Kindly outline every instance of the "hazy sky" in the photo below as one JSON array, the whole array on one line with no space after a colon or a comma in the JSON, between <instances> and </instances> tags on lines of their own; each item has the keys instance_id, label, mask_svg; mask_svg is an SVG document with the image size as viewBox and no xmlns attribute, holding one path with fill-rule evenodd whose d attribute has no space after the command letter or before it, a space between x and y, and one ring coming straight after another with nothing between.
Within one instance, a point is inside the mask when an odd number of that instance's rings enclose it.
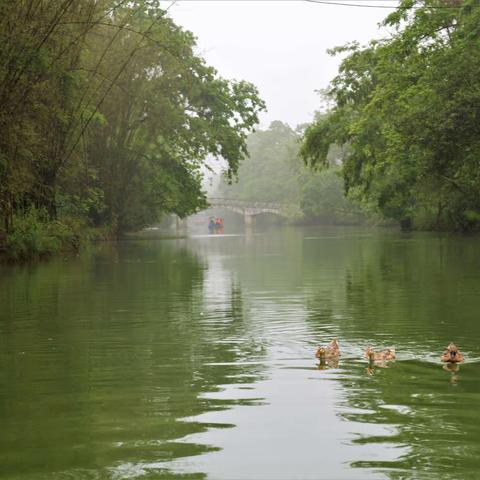
<instances>
[{"instance_id":1,"label":"hazy sky","mask_svg":"<svg viewBox=\"0 0 480 480\"><path fill-rule=\"evenodd\" d=\"M243 1L226 0L220 1L180 0L169 9L169 14L176 23L193 32L198 37L198 52L225 78L251 81L258 87L262 98L266 101L268 110L261 118L261 126L266 128L272 120L280 120L289 123L292 127L311 120L314 112L319 108L320 102L315 90L326 87L336 73L339 62L338 57L331 57L326 53L327 49L356 40L363 44L371 39L387 35L387 31L379 29L378 24L390 11L381 9L346 7L311 3L302 1L259 0ZM171 3L161 1L165 7ZM357 4L366 0L357 0Z\"/></svg>"}]
</instances>

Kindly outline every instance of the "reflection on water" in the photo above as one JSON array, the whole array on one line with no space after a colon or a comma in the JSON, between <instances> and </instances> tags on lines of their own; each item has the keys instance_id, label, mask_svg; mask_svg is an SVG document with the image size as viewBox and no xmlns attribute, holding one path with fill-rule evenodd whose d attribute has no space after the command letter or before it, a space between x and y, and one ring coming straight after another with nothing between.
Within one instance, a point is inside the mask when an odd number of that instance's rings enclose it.
<instances>
[{"instance_id":1,"label":"reflection on water","mask_svg":"<svg viewBox=\"0 0 480 480\"><path fill-rule=\"evenodd\" d=\"M47 479L208 478L230 479L351 478L475 478L480 467L480 428L475 413L480 398L477 313L480 306L480 254L477 239L350 229L319 228L300 230L288 229L244 235L202 236L179 240L150 239L104 245L78 258L25 267L1 267L0 276L0 478L19 480ZM397 361L368 366L363 352L370 343L377 350L396 345ZM314 356L316 345L328 343L333 336L340 339L342 357L318 363ZM451 339L457 343L468 360L462 365L442 365L438 358Z\"/></svg>"}]
</instances>

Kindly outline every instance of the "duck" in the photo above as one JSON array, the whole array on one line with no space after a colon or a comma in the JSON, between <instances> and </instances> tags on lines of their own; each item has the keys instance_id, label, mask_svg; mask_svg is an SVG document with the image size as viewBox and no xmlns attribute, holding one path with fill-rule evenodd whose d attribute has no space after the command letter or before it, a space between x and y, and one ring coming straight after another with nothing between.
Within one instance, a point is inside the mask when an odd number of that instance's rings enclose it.
<instances>
[{"instance_id":1,"label":"duck","mask_svg":"<svg viewBox=\"0 0 480 480\"><path fill-rule=\"evenodd\" d=\"M454 363L458 363L464 361L464 356L460 352L455 344L451 343L446 347L446 348L441 357L442 362Z\"/></svg>"},{"instance_id":2,"label":"duck","mask_svg":"<svg viewBox=\"0 0 480 480\"><path fill-rule=\"evenodd\" d=\"M380 352L376 353L370 345L365 352L365 357L371 362L380 362L394 360L396 357L395 348L393 347Z\"/></svg>"},{"instance_id":3,"label":"duck","mask_svg":"<svg viewBox=\"0 0 480 480\"><path fill-rule=\"evenodd\" d=\"M329 357L327 358L323 357L319 359L319 361L316 367L320 370L335 369L339 368L339 357L332 356L334 357Z\"/></svg>"},{"instance_id":4,"label":"duck","mask_svg":"<svg viewBox=\"0 0 480 480\"><path fill-rule=\"evenodd\" d=\"M330 342L329 347L331 350L333 355L338 356L340 355L340 349L338 340L335 338Z\"/></svg>"},{"instance_id":5,"label":"duck","mask_svg":"<svg viewBox=\"0 0 480 480\"><path fill-rule=\"evenodd\" d=\"M327 358L338 357L340 354L340 349L338 341L335 337L330 343L329 345L325 347L321 346L317 349L315 356L322 361L323 361Z\"/></svg>"}]
</instances>

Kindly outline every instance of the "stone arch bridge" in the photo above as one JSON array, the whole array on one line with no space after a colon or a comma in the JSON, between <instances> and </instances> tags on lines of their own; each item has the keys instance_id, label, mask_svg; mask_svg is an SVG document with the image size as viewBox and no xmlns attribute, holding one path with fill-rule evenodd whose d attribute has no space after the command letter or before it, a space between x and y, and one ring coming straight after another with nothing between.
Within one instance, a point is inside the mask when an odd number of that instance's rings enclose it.
<instances>
[{"instance_id":1,"label":"stone arch bridge","mask_svg":"<svg viewBox=\"0 0 480 480\"><path fill-rule=\"evenodd\" d=\"M282 216L286 215L285 211L287 206L286 204L273 203L231 199L212 197L214 198L208 198L209 208L221 208L236 212L244 216L245 225L249 225L253 224L254 218L257 215L264 213L270 213Z\"/></svg>"}]
</instances>

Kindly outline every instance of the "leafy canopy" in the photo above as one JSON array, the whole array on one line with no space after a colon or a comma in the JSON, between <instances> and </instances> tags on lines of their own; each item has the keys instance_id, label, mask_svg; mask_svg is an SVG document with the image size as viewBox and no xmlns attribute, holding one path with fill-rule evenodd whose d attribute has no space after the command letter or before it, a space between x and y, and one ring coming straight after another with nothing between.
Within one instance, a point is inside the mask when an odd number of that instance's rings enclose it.
<instances>
[{"instance_id":1,"label":"leafy canopy","mask_svg":"<svg viewBox=\"0 0 480 480\"><path fill-rule=\"evenodd\" d=\"M341 64L337 77L332 81L328 93L334 104L329 114L310 125L305 132L301 152L304 161L313 166L324 166L329 144L345 145L348 151L342 168L346 191L376 205L383 216L397 220L405 227L467 229L475 227L480 215L480 86L480 9L475 1L404 0L396 11L385 19L384 25L395 29L391 38L371 42L366 48L354 43L332 50L332 54L347 54Z\"/></svg>"}]
</instances>

